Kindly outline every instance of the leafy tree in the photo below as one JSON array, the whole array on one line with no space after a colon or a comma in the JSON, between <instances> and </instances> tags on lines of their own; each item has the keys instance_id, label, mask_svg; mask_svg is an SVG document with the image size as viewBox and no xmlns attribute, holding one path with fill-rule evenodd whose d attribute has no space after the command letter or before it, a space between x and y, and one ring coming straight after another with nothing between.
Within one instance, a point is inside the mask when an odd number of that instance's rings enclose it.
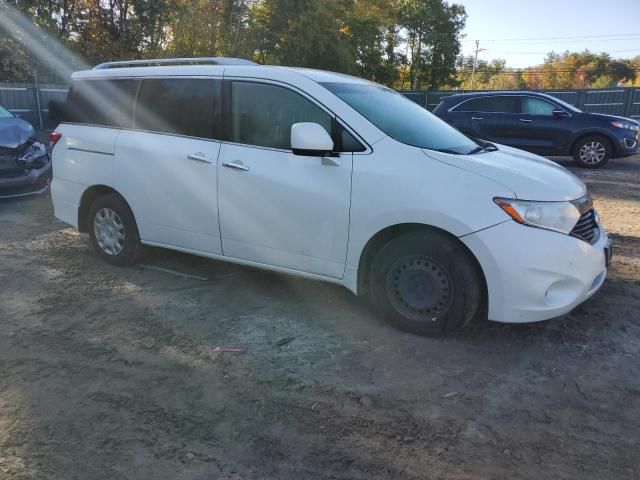
<instances>
[{"instance_id":1,"label":"leafy tree","mask_svg":"<svg viewBox=\"0 0 640 480\"><path fill-rule=\"evenodd\" d=\"M524 78L527 88L601 88L598 86L609 86L624 78L633 80L640 71L630 60L614 60L606 53L595 54L586 50L582 52L567 52L560 54L553 52L549 53L542 64L525 70Z\"/></svg>"},{"instance_id":2,"label":"leafy tree","mask_svg":"<svg viewBox=\"0 0 640 480\"><path fill-rule=\"evenodd\" d=\"M364 78L387 84L394 84L398 78L397 70L402 57L396 52L398 44L397 5L393 2L382 0L355 0L347 12L346 23L344 31L351 50L351 55L356 66L356 74Z\"/></svg>"},{"instance_id":3,"label":"leafy tree","mask_svg":"<svg viewBox=\"0 0 640 480\"><path fill-rule=\"evenodd\" d=\"M16 0L0 0L0 71L3 80L29 80L36 69L41 78L49 74L66 77L71 70L83 68L83 57L90 64L116 59L149 58L172 56L236 56L254 59L261 63L313 67L354 74L397 88L430 88L453 87L470 88L474 57L459 56L461 32L466 22L466 13L463 7L447 0ZM586 50L581 52L549 53L542 64L520 72L508 68L504 60L478 61L473 88L486 89L539 88L577 88L612 85L626 77L628 86L640 84L640 58L615 60L605 53L596 54ZM17 35L11 24L16 7L31 27L28 34ZM60 68L53 64L52 58L64 66Z\"/></svg>"},{"instance_id":4,"label":"leafy tree","mask_svg":"<svg viewBox=\"0 0 640 480\"><path fill-rule=\"evenodd\" d=\"M407 32L408 66L409 82L411 89L417 89L425 85L431 88L436 88L444 84L455 84L455 61L460 51L460 43L459 38L466 21L466 13L463 6L455 4L448 5L444 0L401 0L399 11L399 26Z\"/></svg>"},{"instance_id":5,"label":"leafy tree","mask_svg":"<svg viewBox=\"0 0 640 480\"><path fill-rule=\"evenodd\" d=\"M0 81L29 82L33 80L33 68L30 64L30 59L28 54L20 43L15 39L7 35L0 35ZM2 11L0 7L0 15Z\"/></svg>"},{"instance_id":6,"label":"leafy tree","mask_svg":"<svg viewBox=\"0 0 640 480\"><path fill-rule=\"evenodd\" d=\"M590 83L589 88L607 88L615 85L616 83L614 79L611 75L605 74L597 77L593 79Z\"/></svg>"},{"instance_id":7,"label":"leafy tree","mask_svg":"<svg viewBox=\"0 0 640 480\"><path fill-rule=\"evenodd\" d=\"M257 59L269 63L308 67L322 68L350 73L353 69L352 59L347 38L348 33L345 22L346 10L352 2L348 0L264 0L255 5L252 14L255 22L257 42Z\"/></svg>"},{"instance_id":8,"label":"leafy tree","mask_svg":"<svg viewBox=\"0 0 640 480\"><path fill-rule=\"evenodd\" d=\"M521 88L523 84L523 80L520 73L506 67L506 61L503 59L493 59L490 61L479 59L476 65L476 72L472 86L473 67L475 59L471 54L470 56L460 56L456 62L456 66L458 71L457 78L457 83L460 88L466 90L473 88L479 90L508 90Z\"/></svg>"}]
</instances>

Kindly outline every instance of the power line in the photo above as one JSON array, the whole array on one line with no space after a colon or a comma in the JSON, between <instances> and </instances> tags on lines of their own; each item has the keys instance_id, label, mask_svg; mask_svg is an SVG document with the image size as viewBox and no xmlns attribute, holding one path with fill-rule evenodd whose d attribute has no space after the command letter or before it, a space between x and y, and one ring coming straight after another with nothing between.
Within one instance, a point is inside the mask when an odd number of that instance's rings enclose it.
<instances>
[{"instance_id":1,"label":"power line","mask_svg":"<svg viewBox=\"0 0 640 480\"><path fill-rule=\"evenodd\" d=\"M484 73L493 76L502 76L527 75L543 75L572 74L574 75L578 73L574 71L572 72L548 71L543 72L541 71L528 71L502 71L498 72L482 71L476 71L476 76ZM584 72L587 73L596 74L601 75L612 74L621 72L615 71L600 71L596 72ZM461 71L459 70L455 73L460 74L470 74L470 71Z\"/></svg>"},{"instance_id":2,"label":"power line","mask_svg":"<svg viewBox=\"0 0 640 480\"><path fill-rule=\"evenodd\" d=\"M530 54L534 54L538 55L552 53L547 51L545 52L531 52L513 51L509 51L489 49L484 49L494 53L509 54L522 54L526 55ZM609 50L603 53L619 53L638 52L640 55L640 49L629 49L627 50Z\"/></svg>"},{"instance_id":3,"label":"power line","mask_svg":"<svg viewBox=\"0 0 640 480\"><path fill-rule=\"evenodd\" d=\"M640 72L640 67L634 67L620 68L610 67L604 68L592 67L590 68L585 66L572 68L554 68L552 67L547 69L537 66L535 67L496 71L488 69L476 69L474 73L479 74L485 73L492 74L502 74L537 73L543 74L554 73L571 73L578 74L582 69L586 69L584 73L595 73L599 74L606 73L618 73L624 70L631 72ZM457 73L473 73L472 69L467 68L465 69L457 69ZM434 70L444 69L447 67L437 68L431 68Z\"/></svg>"},{"instance_id":4,"label":"power line","mask_svg":"<svg viewBox=\"0 0 640 480\"><path fill-rule=\"evenodd\" d=\"M591 39L596 40L600 40L607 39L611 41L630 39L635 39L640 36L640 33L628 33L624 34L616 34L594 35L584 35L580 36L576 35L569 36L549 37L527 37L513 38L491 39L481 39L482 42L544 42L552 40L560 40L583 41ZM476 40L462 40L462 42L467 43L475 41Z\"/></svg>"}]
</instances>

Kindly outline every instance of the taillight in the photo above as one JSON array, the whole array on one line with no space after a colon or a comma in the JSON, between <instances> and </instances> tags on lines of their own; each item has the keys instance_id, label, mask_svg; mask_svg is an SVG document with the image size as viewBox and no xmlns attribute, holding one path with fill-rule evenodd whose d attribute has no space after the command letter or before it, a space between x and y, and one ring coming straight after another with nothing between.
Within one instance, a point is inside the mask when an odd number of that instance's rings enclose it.
<instances>
[{"instance_id":1,"label":"taillight","mask_svg":"<svg viewBox=\"0 0 640 480\"><path fill-rule=\"evenodd\" d=\"M60 132L54 131L50 133L49 138L49 142L50 148L54 148L52 147L61 139L62 135Z\"/></svg>"}]
</instances>

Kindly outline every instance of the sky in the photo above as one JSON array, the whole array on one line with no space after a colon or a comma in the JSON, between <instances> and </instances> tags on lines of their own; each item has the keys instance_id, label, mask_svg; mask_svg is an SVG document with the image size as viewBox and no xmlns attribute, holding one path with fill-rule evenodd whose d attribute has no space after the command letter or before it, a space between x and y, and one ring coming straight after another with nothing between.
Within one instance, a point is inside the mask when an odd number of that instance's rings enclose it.
<instances>
[{"instance_id":1,"label":"sky","mask_svg":"<svg viewBox=\"0 0 640 480\"><path fill-rule=\"evenodd\" d=\"M504 58L508 67L518 68L537 65L543 62L547 52L554 50L558 53L588 49L594 52L609 52L613 58L629 58L640 55L640 0L454 0L448 2L464 5L468 15L461 51L466 55L474 55L475 40L480 40L480 48L487 49L478 53L480 59Z\"/></svg>"}]
</instances>

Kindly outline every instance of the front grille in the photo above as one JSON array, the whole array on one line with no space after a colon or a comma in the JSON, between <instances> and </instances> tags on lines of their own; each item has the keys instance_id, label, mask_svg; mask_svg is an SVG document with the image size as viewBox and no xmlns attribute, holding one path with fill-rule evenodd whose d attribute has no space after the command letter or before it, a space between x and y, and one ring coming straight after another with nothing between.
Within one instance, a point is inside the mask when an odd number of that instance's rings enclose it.
<instances>
[{"instance_id":1,"label":"front grille","mask_svg":"<svg viewBox=\"0 0 640 480\"><path fill-rule=\"evenodd\" d=\"M24 168L8 168L6 169L0 169L0 178L15 178L25 176L26 172Z\"/></svg>"},{"instance_id":2,"label":"front grille","mask_svg":"<svg viewBox=\"0 0 640 480\"><path fill-rule=\"evenodd\" d=\"M592 244L598 240L599 236L599 227L596 218L595 210L591 208L581 216L571 233L571 235Z\"/></svg>"}]
</instances>

